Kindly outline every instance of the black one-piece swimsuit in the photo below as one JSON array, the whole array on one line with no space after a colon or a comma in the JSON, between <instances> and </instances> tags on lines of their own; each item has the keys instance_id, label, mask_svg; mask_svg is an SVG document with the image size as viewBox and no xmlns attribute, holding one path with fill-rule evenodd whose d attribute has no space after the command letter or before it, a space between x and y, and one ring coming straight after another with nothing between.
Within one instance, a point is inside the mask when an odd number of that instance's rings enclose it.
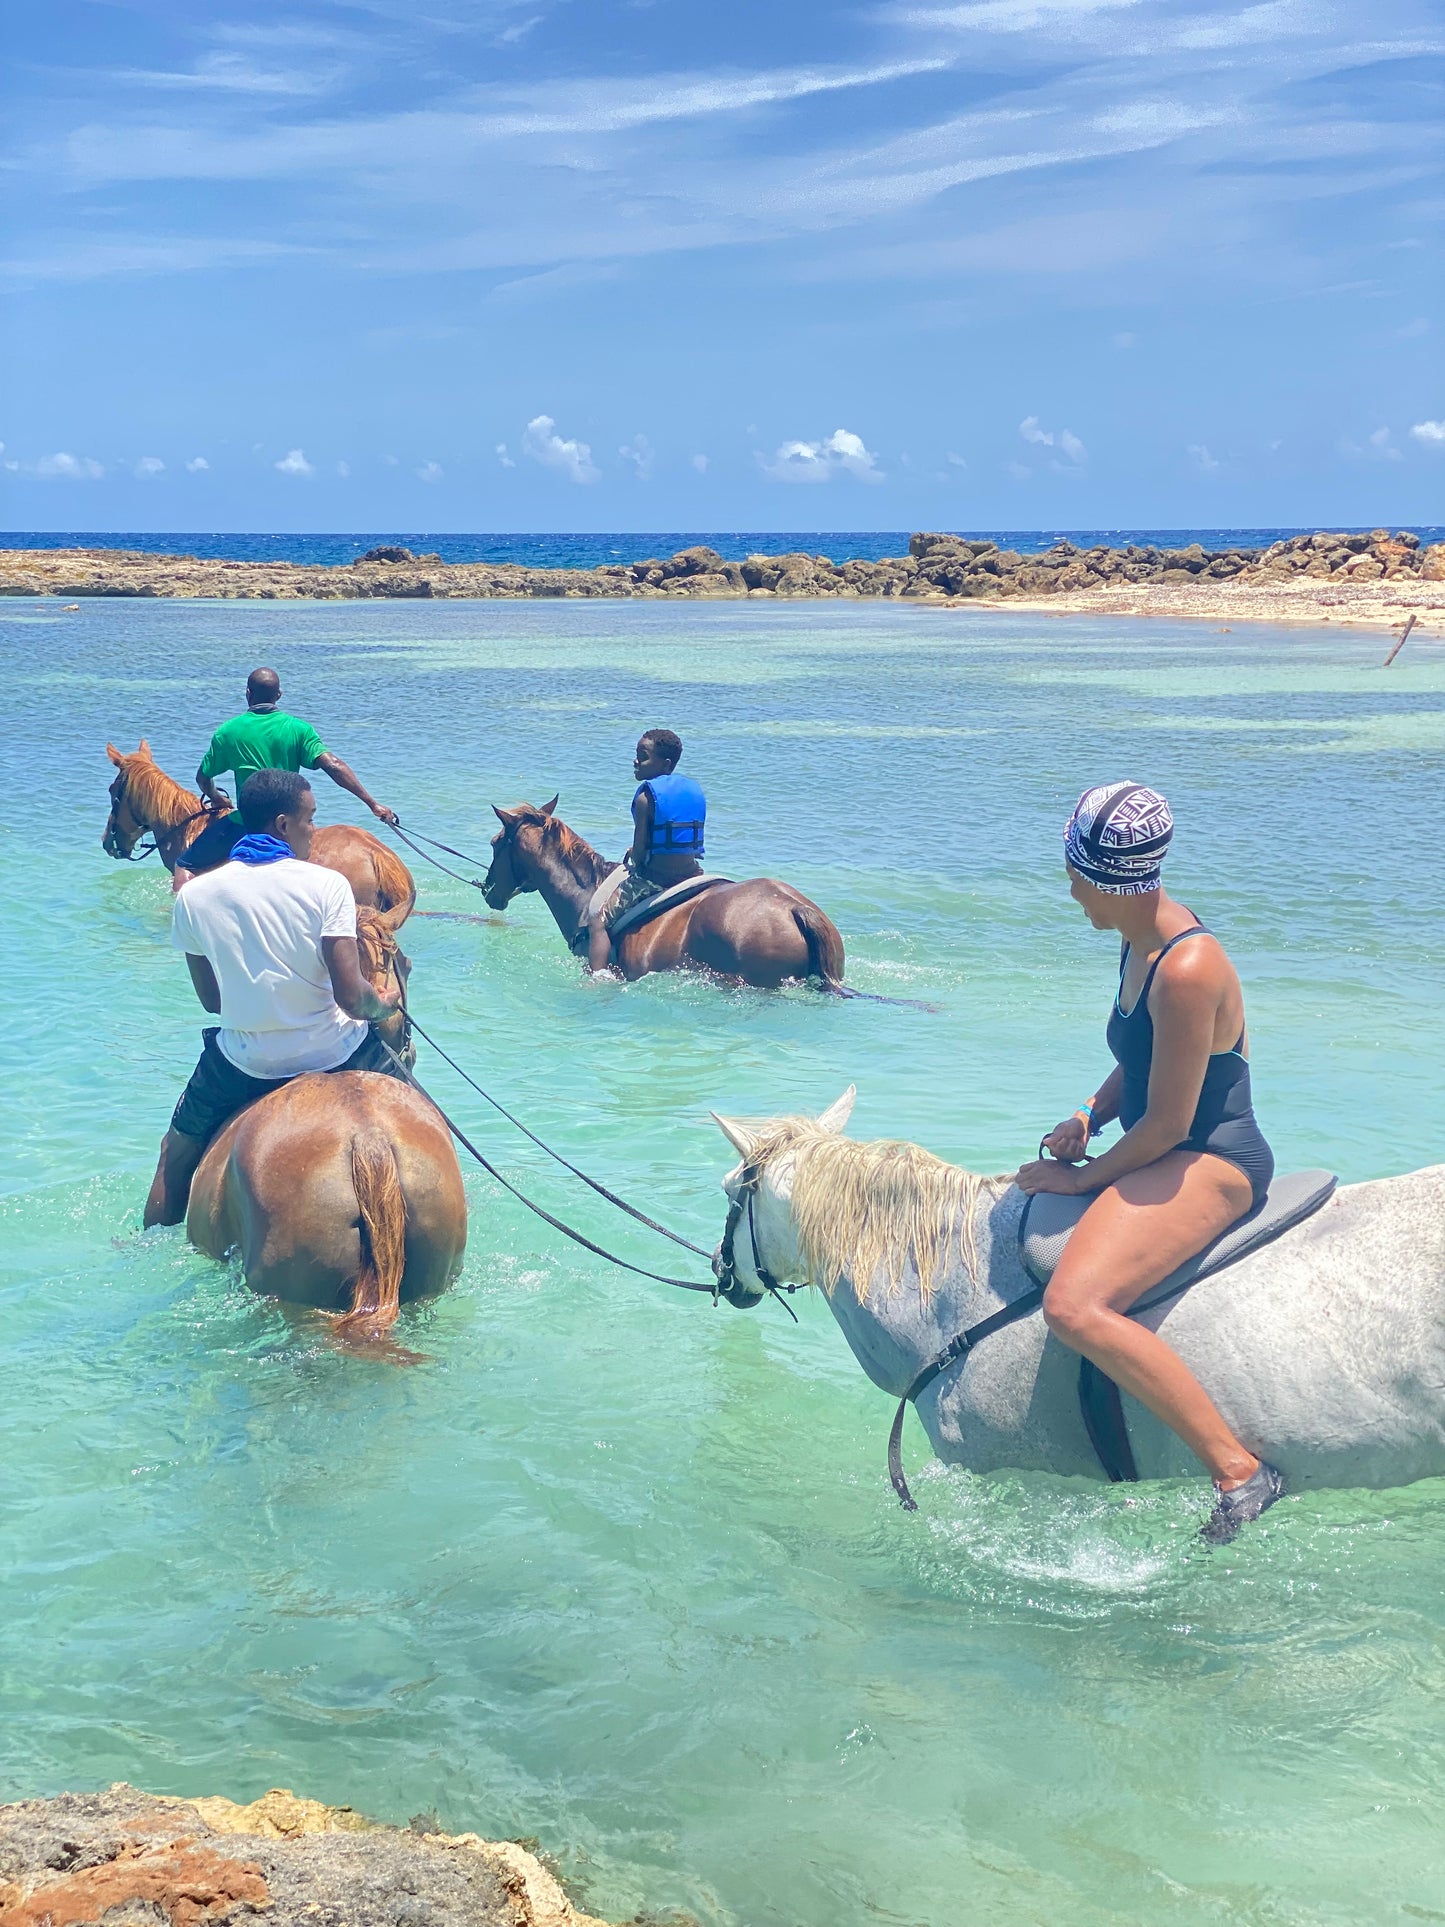
<instances>
[{"instance_id":1,"label":"black one-piece swimsuit","mask_svg":"<svg viewBox=\"0 0 1445 1927\"><path fill-rule=\"evenodd\" d=\"M1253 1109L1249 1061L1243 1056L1244 1031L1232 1051L1211 1053L1190 1131L1178 1147L1217 1155L1238 1167L1251 1182L1255 1209L1263 1202L1274 1172L1274 1156L1257 1123ZM1107 1043L1124 1076L1118 1119L1126 1131L1136 1124L1146 1111L1155 1032L1148 1008L1149 991L1160 962L1176 944L1206 931L1199 923L1167 942L1155 958L1132 1010L1124 1015L1116 998L1107 1029ZM1125 947L1120 970L1121 989L1130 951Z\"/></svg>"}]
</instances>

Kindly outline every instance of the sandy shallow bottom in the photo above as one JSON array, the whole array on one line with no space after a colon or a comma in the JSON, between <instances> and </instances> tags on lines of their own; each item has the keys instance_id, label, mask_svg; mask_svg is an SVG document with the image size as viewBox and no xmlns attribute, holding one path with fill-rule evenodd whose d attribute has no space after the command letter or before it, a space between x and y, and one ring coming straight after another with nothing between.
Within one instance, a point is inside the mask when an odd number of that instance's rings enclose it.
<instances>
[{"instance_id":1,"label":"sandy shallow bottom","mask_svg":"<svg viewBox=\"0 0 1445 1927\"><path fill-rule=\"evenodd\" d=\"M1445 636L1445 583L1410 581L1348 584L1322 580L1306 580L1288 583L1212 583L1187 586L1133 585L985 602L972 599L951 599L948 607L1059 617L1074 615L1142 617L1222 623L1261 623L1397 630L1415 615L1414 638Z\"/></svg>"}]
</instances>

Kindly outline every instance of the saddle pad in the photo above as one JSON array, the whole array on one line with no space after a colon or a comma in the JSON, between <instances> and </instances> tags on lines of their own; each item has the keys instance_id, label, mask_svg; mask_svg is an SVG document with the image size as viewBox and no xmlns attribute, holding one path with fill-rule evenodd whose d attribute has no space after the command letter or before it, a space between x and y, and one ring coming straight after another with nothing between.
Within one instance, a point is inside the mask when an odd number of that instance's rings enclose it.
<instances>
[{"instance_id":1,"label":"saddle pad","mask_svg":"<svg viewBox=\"0 0 1445 1927\"><path fill-rule=\"evenodd\" d=\"M661 914L720 884L729 883L733 879L711 874L704 874L683 881L634 905L623 913L611 927L610 934L615 945L623 936Z\"/></svg>"},{"instance_id":2,"label":"saddle pad","mask_svg":"<svg viewBox=\"0 0 1445 1927\"><path fill-rule=\"evenodd\" d=\"M597 915L619 890L626 871L626 864L619 864L611 870L597 887L590 901L582 920L583 930L590 920Z\"/></svg>"},{"instance_id":3,"label":"saddle pad","mask_svg":"<svg viewBox=\"0 0 1445 1927\"><path fill-rule=\"evenodd\" d=\"M1318 1210L1336 1190L1337 1178L1324 1170L1307 1170L1275 1178L1263 1203L1180 1267L1133 1308L1135 1312L1176 1295L1198 1280L1218 1271L1285 1233ZM1051 1278L1074 1228L1093 1198L1040 1193L1030 1198L1020 1230L1020 1248L1025 1268L1037 1284L1044 1285Z\"/></svg>"}]
</instances>

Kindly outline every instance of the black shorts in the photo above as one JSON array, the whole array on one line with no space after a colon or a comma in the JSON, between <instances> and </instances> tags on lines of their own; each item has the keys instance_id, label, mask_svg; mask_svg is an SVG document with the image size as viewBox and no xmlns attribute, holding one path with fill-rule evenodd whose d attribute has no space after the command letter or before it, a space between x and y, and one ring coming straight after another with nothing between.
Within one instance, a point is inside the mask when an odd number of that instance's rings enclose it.
<instances>
[{"instance_id":1,"label":"black shorts","mask_svg":"<svg viewBox=\"0 0 1445 1927\"><path fill-rule=\"evenodd\" d=\"M217 1046L218 1026L203 1030L203 1052L172 1115L171 1130L207 1143L232 1117L256 1099L294 1080L293 1076L268 1081L255 1078L234 1067ZM370 1071L405 1079L389 1052L371 1029L350 1058L332 1068L337 1071Z\"/></svg>"},{"instance_id":2,"label":"black shorts","mask_svg":"<svg viewBox=\"0 0 1445 1927\"><path fill-rule=\"evenodd\" d=\"M230 821L227 816L213 816L189 846L176 859L178 866L193 872L200 872L218 867L229 859L233 847L245 832L242 823Z\"/></svg>"}]
</instances>

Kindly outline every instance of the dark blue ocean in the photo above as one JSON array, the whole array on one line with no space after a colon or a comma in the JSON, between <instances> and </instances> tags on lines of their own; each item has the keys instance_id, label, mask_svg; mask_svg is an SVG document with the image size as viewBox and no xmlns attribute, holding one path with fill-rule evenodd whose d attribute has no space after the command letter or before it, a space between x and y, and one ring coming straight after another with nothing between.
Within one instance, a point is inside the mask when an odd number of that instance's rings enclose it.
<instances>
[{"instance_id":1,"label":"dark blue ocean","mask_svg":"<svg viewBox=\"0 0 1445 1927\"><path fill-rule=\"evenodd\" d=\"M733 561L755 552L774 554L796 550L825 555L837 563L852 558L872 560L908 553L908 531L686 531L629 533L441 533L385 530L359 533L209 533L34 531L0 532L0 546L31 549L105 548L245 561L336 565L350 563L370 548L384 544L405 546L417 553L437 553L448 563L520 564L540 568L584 568L669 555L685 547L706 544ZM1296 528L1080 529L1009 530L987 528L956 531L972 539L988 539L1023 553L1038 553L1064 538L1080 547L1142 545L1181 547L1197 541L1207 548L1260 547L1309 530ZM1423 543L1445 539L1445 528L1415 528Z\"/></svg>"}]
</instances>

